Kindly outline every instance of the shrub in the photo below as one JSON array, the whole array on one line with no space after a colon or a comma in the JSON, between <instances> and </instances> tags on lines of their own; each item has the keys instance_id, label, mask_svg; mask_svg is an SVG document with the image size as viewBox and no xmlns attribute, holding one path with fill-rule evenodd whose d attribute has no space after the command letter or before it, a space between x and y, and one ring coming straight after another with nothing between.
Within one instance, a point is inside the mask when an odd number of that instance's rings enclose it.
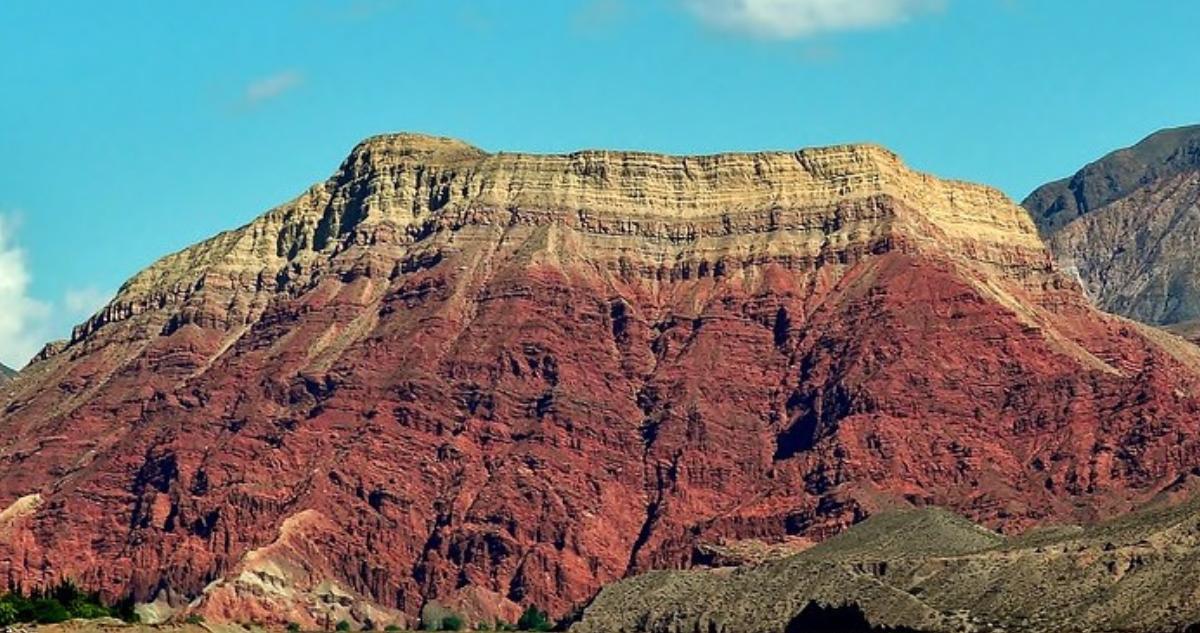
<instances>
[{"instance_id":1,"label":"shrub","mask_svg":"<svg viewBox=\"0 0 1200 633\"><path fill-rule=\"evenodd\" d=\"M60 623L65 621L71 619L72 615L68 609L58 601L53 598L40 598L33 601L31 613L31 619L37 623L46 624Z\"/></svg>"},{"instance_id":2,"label":"shrub","mask_svg":"<svg viewBox=\"0 0 1200 633\"><path fill-rule=\"evenodd\" d=\"M193 625L198 625L203 624L205 620L201 615L192 613L188 615L183 621L184 624Z\"/></svg>"},{"instance_id":3,"label":"shrub","mask_svg":"<svg viewBox=\"0 0 1200 633\"><path fill-rule=\"evenodd\" d=\"M341 620L336 624L335 629L336 631L343 632L350 631L351 625L347 620Z\"/></svg>"},{"instance_id":4,"label":"shrub","mask_svg":"<svg viewBox=\"0 0 1200 633\"><path fill-rule=\"evenodd\" d=\"M394 624L389 624L385 626L384 631L388 633L394 633L398 632L402 630L398 625Z\"/></svg>"},{"instance_id":5,"label":"shrub","mask_svg":"<svg viewBox=\"0 0 1200 633\"><path fill-rule=\"evenodd\" d=\"M64 604L72 618L89 619L95 619L108 617L112 617L112 610L102 604L91 602L82 602L73 604Z\"/></svg>"},{"instance_id":6,"label":"shrub","mask_svg":"<svg viewBox=\"0 0 1200 633\"><path fill-rule=\"evenodd\" d=\"M32 621L32 602L19 593L9 593L0 597L0 603L6 606L6 611L11 611L13 623Z\"/></svg>"},{"instance_id":7,"label":"shrub","mask_svg":"<svg viewBox=\"0 0 1200 633\"><path fill-rule=\"evenodd\" d=\"M441 626L442 630L449 631L460 631L464 628L464 623L462 618L456 614L453 613L446 616L442 619Z\"/></svg>"},{"instance_id":8,"label":"shrub","mask_svg":"<svg viewBox=\"0 0 1200 633\"><path fill-rule=\"evenodd\" d=\"M291 633L298 633L301 629L300 624L293 622L288 622L285 629Z\"/></svg>"},{"instance_id":9,"label":"shrub","mask_svg":"<svg viewBox=\"0 0 1200 633\"><path fill-rule=\"evenodd\" d=\"M0 627L20 622L51 624L74 618L93 619L112 616L114 611L104 604L97 594L84 592L69 581L65 581L47 591L37 592L28 597L17 591L0 595Z\"/></svg>"},{"instance_id":10,"label":"shrub","mask_svg":"<svg viewBox=\"0 0 1200 633\"><path fill-rule=\"evenodd\" d=\"M140 623L141 619L135 610L135 604L132 597L127 597L113 605L111 610L114 616L129 624L135 624Z\"/></svg>"},{"instance_id":11,"label":"shrub","mask_svg":"<svg viewBox=\"0 0 1200 633\"><path fill-rule=\"evenodd\" d=\"M553 628L553 624L549 619L547 613L540 610L534 605L529 605L523 613L517 623L517 629L525 631L536 631L540 632L549 631Z\"/></svg>"}]
</instances>

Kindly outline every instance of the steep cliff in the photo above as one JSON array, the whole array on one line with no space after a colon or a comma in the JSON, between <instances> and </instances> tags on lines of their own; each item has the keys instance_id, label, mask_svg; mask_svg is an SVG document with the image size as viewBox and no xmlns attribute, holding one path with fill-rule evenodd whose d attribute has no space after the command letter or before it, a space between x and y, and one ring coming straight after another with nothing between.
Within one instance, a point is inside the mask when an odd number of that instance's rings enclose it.
<instances>
[{"instance_id":1,"label":"steep cliff","mask_svg":"<svg viewBox=\"0 0 1200 633\"><path fill-rule=\"evenodd\" d=\"M916 174L889 151L871 146L691 157L593 151L560 156L490 154L456 141L400 133L362 142L330 179L244 226L165 258L130 280L111 303L23 372L0 409L0 578L29 587L66 577L147 603L160 615L186 608L219 619L301 622L410 620L431 601L478 618L514 619L521 605L535 603L558 615L588 600L601 585L641 570L690 566L717 545L820 540L883 508L943 504L996 528L1015 531L1045 520L1092 519L1127 509L1189 479L1200 464L1200 351L1171 336L1094 310L1072 280L1057 273L1027 214L993 189Z\"/></svg>"}]
</instances>

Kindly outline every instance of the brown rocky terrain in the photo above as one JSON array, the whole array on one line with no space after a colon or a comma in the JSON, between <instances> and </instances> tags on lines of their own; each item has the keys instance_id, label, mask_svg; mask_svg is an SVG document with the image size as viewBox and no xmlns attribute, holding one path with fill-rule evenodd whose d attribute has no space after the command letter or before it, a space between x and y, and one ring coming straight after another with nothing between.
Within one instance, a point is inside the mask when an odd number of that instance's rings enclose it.
<instances>
[{"instance_id":1,"label":"brown rocky terrain","mask_svg":"<svg viewBox=\"0 0 1200 633\"><path fill-rule=\"evenodd\" d=\"M1194 500L1180 505L1160 507L1094 526L1054 526L1007 538L939 509L912 510L878 515L801 554L741 568L651 572L605 587L572 628L572 633L836 630L840 631L901 630L936 632L981 631L1029 632L1110 631L1161 633L1190 630L1200 621L1200 578L1195 571L1200 561L1200 505ZM808 630L799 626L815 608L853 609L863 615L858 627Z\"/></svg>"},{"instance_id":2,"label":"brown rocky terrain","mask_svg":"<svg viewBox=\"0 0 1200 633\"><path fill-rule=\"evenodd\" d=\"M587 602L602 585L637 572L807 546L883 509L942 504L996 530L1017 531L1048 521L1089 521L1132 509L1168 489L1188 489L1200 463L1200 351L1180 339L1094 309L1073 279L1057 273L1027 214L995 190L914 173L889 151L871 146L689 157L595 151L558 156L489 153L456 141L400 133L360 143L332 177L248 224L165 258L131 279L108 306L39 356L0 402L0 581L29 588L69 577L110 597L133 596L155 618L201 613L210 621L410 623L434 602L475 620L515 619L522 605L538 604L557 616Z\"/></svg>"},{"instance_id":3,"label":"brown rocky terrain","mask_svg":"<svg viewBox=\"0 0 1200 633\"><path fill-rule=\"evenodd\" d=\"M1090 297L1103 309L1153 324L1171 326L1182 334L1194 336L1200 316L1200 125L1161 131L1130 147L1113 153L1089 165L1070 178L1041 187L1024 202L1046 239L1057 261L1069 273L1077 276Z\"/></svg>"}]
</instances>

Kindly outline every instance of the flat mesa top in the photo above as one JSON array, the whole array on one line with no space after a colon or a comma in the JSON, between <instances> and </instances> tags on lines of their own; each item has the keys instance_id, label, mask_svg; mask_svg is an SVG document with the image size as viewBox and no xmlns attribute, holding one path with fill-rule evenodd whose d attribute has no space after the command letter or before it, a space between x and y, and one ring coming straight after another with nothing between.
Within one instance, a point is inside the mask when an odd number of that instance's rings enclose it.
<instances>
[{"instance_id":1,"label":"flat mesa top","mask_svg":"<svg viewBox=\"0 0 1200 633\"><path fill-rule=\"evenodd\" d=\"M1042 249L1027 214L999 190L987 186L938 178L907 167L896 153L874 144L851 144L791 151L751 152L682 156L639 152L588 150L562 154L490 153L457 139L399 132L369 138L357 145L326 187L326 192L353 183L370 183L366 190L377 192L371 201L372 209L404 209L412 209L417 215L473 207L516 207L564 210L667 221L688 221L753 210L825 208L845 202L884 196L897 201L949 238L1018 243L1029 249ZM439 201L436 210L425 202L431 198ZM921 229L922 238L941 239Z\"/></svg>"},{"instance_id":2,"label":"flat mesa top","mask_svg":"<svg viewBox=\"0 0 1200 633\"><path fill-rule=\"evenodd\" d=\"M117 301L133 304L131 297L167 293L194 285L207 269L270 271L285 265L289 252L316 254L328 245L315 235L321 228L351 222L359 228L385 224L413 233L439 216L466 216L481 209L535 209L540 222L585 216L619 222L678 223L717 221L742 213L793 210L820 216L845 203L886 198L897 202L896 221L885 230L904 233L911 241L973 253L972 257L1001 262L1014 247L1036 256L1044 251L1028 214L995 188L937 178L908 168L895 153L875 144L843 145L786 152L731 153L690 156L596 150L559 154L490 153L456 139L407 133L374 136L359 143L330 178L245 225L160 260L125 284Z\"/></svg>"},{"instance_id":3,"label":"flat mesa top","mask_svg":"<svg viewBox=\"0 0 1200 633\"><path fill-rule=\"evenodd\" d=\"M333 181L378 180L386 190L402 183L406 165L436 171L438 180L461 200L464 191L487 203L548 204L563 208L626 210L651 208L668 216L674 211L720 212L726 207L801 206L886 193L924 207L1016 207L1008 197L992 187L939 178L910 169L896 153L875 144L852 144L784 151L738 152L686 156L633 151L583 150L564 154L492 153L456 139L412 133L396 133L371 137L358 144L343 163Z\"/></svg>"},{"instance_id":4,"label":"flat mesa top","mask_svg":"<svg viewBox=\"0 0 1200 633\"><path fill-rule=\"evenodd\" d=\"M359 143L350 154L346 163L410 161L428 164L460 165L472 163L530 169L551 169L590 164L627 165L668 170L689 168L702 171L707 167L753 164L776 167L786 164L806 166L808 171L825 167L858 165L856 171L871 171L870 167L907 169L897 154L881 146L873 144L849 144L793 150L745 151L690 155L669 154L640 151L597 149L584 149L566 153L490 152L457 139L413 133L394 133L374 136Z\"/></svg>"},{"instance_id":5,"label":"flat mesa top","mask_svg":"<svg viewBox=\"0 0 1200 633\"><path fill-rule=\"evenodd\" d=\"M702 160L729 157L780 156L793 156L799 153L815 155L855 152L872 153L889 160L899 161L899 155L880 145L871 143L853 143L785 150L736 151L701 154L677 154L632 150L621 150L589 148L563 153L539 153L502 151L490 152L461 140L449 137L408 132L397 132L376 135L368 138L359 143L352 153L375 150L395 151L417 155L439 154L444 156L479 157L493 156L559 158L586 155L620 156L686 160Z\"/></svg>"}]
</instances>

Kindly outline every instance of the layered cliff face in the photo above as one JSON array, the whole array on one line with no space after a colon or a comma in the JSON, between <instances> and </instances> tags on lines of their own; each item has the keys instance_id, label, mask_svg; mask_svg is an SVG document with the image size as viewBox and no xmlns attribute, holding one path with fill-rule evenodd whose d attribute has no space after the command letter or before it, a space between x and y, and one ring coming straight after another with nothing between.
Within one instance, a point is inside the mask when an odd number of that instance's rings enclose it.
<instances>
[{"instance_id":1,"label":"layered cliff face","mask_svg":"<svg viewBox=\"0 0 1200 633\"><path fill-rule=\"evenodd\" d=\"M1027 214L994 190L914 173L881 147L851 146L793 152L686 157L607 152L551 156L491 154L449 139L392 134L361 143L332 178L245 226L168 257L127 282L112 303L23 372L0 412L0 579L30 586L66 577L150 604L158 616L185 609L215 620L401 622L432 601L476 618L514 618L521 605L535 603L558 615L585 601L603 584L641 570L692 565L718 544L819 540L874 512L899 505L945 504L993 527L1014 531L1047 520L1092 519L1130 508L1170 486L1185 486L1200 463L1200 352L1174 337L1095 311L1072 280L1056 272Z\"/></svg>"},{"instance_id":2,"label":"layered cliff face","mask_svg":"<svg viewBox=\"0 0 1200 633\"><path fill-rule=\"evenodd\" d=\"M1194 334L1200 314L1200 126L1164 130L1127 149L1117 151L1089 165L1071 178L1041 187L1023 203L1038 224L1057 260L1068 272L1077 275L1089 295L1104 309L1152 324L1176 326L1183 334Z\"/></svg>"}]
</instances>

